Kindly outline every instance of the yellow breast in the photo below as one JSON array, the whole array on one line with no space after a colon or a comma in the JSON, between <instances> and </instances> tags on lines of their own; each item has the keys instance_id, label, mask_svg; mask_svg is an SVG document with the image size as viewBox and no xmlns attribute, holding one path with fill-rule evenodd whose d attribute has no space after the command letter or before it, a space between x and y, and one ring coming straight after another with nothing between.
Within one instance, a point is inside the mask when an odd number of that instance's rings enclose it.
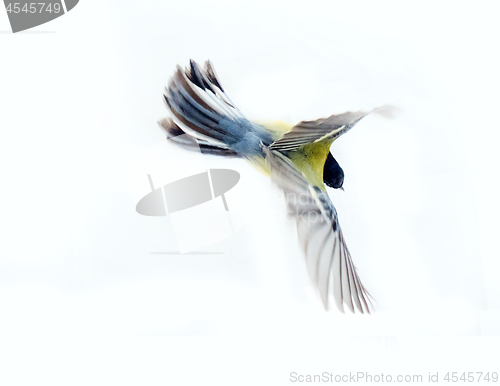
<instances>
[{"instance_id":1,"label":"yellow breast","mask_svg":"<svg viewBox=\"0 0 500 386\"><path fill-rule=\"evenodd\" d=\"M323 170L330 147L333 141L328 140L315 143L311 143L289 153L289 156L295 167L303 173L307 181L323 190L326 189L323 182ZM283 121L277 120L267 120L265 121L257 121L256 123L261 124L272 132L275 140L280 138L292 129L293 125ZM250 161L253 166L262 173L266 175L270 175L270 171L268 166L263 157L255 157Z\"/></svg>"}]
</instances>

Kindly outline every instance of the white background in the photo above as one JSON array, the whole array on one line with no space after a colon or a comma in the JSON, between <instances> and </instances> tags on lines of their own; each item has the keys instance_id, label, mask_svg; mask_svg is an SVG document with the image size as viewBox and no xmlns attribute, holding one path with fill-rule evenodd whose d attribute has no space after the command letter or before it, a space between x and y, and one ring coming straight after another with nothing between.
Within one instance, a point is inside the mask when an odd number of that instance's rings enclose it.
<instances>
[{"instance_id":1,"label":"white background","mask_svg":"<svg viewBox=\"0 0 500 386\"><path fill-rule=\"evenodd\" d=\"M355 371L384 370L382 353L391 357L400 373L416 364L408 358L426 357L421 373L432 371L430 360L438 358L445 371L477 371L496 356L487 351L497 338L461 338L467 335L498 335L500 326L498 165L499 28L495 1L468 5L451 2L340 2L106 1L83 0L67 15L23 33L12 35L6 14L0 12L1 69L0 74L1 177L0 332L15 339L3 358L12 384L23 384L29 367L34 380L55 375L82 382L164 384L257 384L289 384L289 372ZM200 62L210 58L232 100L252 119L281 119L291 123L390 103L399 109L392 121L370 115L331 147L346 174L345 192L331 191L351 253L366 287L377 300L377 314L371 317L325 312L305 272L292 221L287 221L277 188L242 161L211 159L209 164L240 170L247 200L248 223L234 238L211 248L224 254L178 256L150 254L173 247L165 220L137 215L130 180L130 161L165 138L155 122L168 114L162 102L163 87L178 64L186 65L191 57ZM153 340L134 339L129 345L108 336L155 335ZM67 336L85 337L86 342L68 343ZM174 158L171 167L182 169L184 161ZM79 378L74 375L88 364L92 368ZM63 363L62 369L48 365L53 362ZM198 336L181 339L177 335Z\"/></svg>"}]
</instances>

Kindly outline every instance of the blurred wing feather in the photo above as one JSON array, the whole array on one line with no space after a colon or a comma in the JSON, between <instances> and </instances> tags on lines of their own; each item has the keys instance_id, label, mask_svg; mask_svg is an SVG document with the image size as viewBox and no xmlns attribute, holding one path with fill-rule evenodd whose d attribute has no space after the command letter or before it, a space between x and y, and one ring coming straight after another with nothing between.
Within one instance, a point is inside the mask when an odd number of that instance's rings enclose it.
<instances>
[{"instance_id":1,"label":"blurred wing feather","mask_svg":"<svg viewBox=\"0 0 500 386\"><path fill-rule=\"evenodd\" d=\"M316 283L325 308L328 308L328 294L332 292L337 307L343 312L345 304L353 313L357 309L360 313L370 312L372 308L369 294L363 286L353 263L340 228L336 211L327 193L308 183L302 173L296 168L288 157L280 152L265 147L266 158L271 171L271 177L284 192L288 207L292 214L296 217L299 242L305 254L306 265L310 278Z\"/></svg>"},{"instance_id":2,"label":"blurred wing feather","mask_svg":"<svg viewBox=\"0 0 500 386\"><path fill-rule=\"evenodd\" d=\"M294 150L311 143L327 140L334 140L351 129L358 122L363 118L372 112L377 112L381 114L389 108L384 106L367 112L360 111L358 112L348 112L312 121L301 121L279 139L269 146L271 150L286 151Z\"/></svg>"}]
</instances>

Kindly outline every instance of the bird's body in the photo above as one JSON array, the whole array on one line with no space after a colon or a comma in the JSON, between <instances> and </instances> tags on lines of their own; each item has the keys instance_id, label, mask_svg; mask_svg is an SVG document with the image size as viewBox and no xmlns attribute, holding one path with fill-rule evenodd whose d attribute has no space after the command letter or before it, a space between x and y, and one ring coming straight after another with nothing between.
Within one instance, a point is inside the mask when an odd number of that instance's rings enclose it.
<instances>
[{"instance_id":1,"label":"bird's body","mask_svg":"<svg viewBox=\"0 0 500 386\"><path fill-rule=\"evenodd\" d=\"M260 120L258 121L254 121L255 124L260 125L264 127L271 133L271 137L273 141L274 141L280 138L286 133L290 131L293 127L293 125L281 120ZM254 168L266 176L270 176L271 172L268 163L265 162L265 155L261 152L253 157L249 162Z\"/></svg>"},{"instance_id":2,"label":"bird's body","mask_svg":"<svg viewBox=\"0 0 500 386\"><path fill-rule=\"evenodd\" d=\"M289 152L288 156L296 168L302 172L306 176L307 181L325 191L326 189L323 180L323 173L324 167L329 150L333 140L329 140L303 146L298 149ZM278 140L286 133L290 132L294 128L292 124L279 120L268 120L264 121L253 122L264 127L271 133L273 140ZM250 164L265 175L270 175L269 165L265 161L265 157L263 153L259 153L250 159Z\"/></svg>"},{"instance_id":3,"label":"bird's body","mask_svg":"<svg viewBox=\"0 0 500 386\"><path fill-rule=\"evenodd\" d=\"M296 150L291 151L288 155L296 168L303 173L308 182L324 191L327 190L323 181L324 173L323 173L326 160L330 151L330 147L334 140L327 140L321 142L305 145Z\"/></svg>"},{"instance_id":4,"label":"bird's body","mask_svg":"<svg viewBox=\"0 0 500 386\"><path fill-rule=\"evenodd\" d=\"M342 310L344 303L354 313L354 306L361 312L370 312L371 306L369 295L360 281L341 232L336 211L326 191L325 185L335 188L342 188L344 173L330 152L330 147L334 140L346 132L368 113L362 112L349 112L314 121L303 121L295 125L280 121L269 121L251 122L239 111L224 91L210 63L203 70L191 60L190 68L184 71L179 66L167 89L165 101L176 121L164 119L158 123L166 130L170 139L188 149L200 148L202 152L222 156L244 158L260 171L272 178L284 192L290 213L296 217L299 240L306 255L306 264L310 277L317 285L324 304L328 308L328 293L332 290L337 307Z\"/></svg>"},{"instance_id":5,"label":"bird's body","mask_svg":"<svg viewBox=\"0 0 500 386\"><path fill-rule=\"evenodd\" d=\"M259 124L267 128L272 134L274 140L276 140L280 138L286 133L292 130L293 126L293 125L287 122L280 120L258 120L260 121L255 121L256 124Z\"/></svg>"}]
</instances>

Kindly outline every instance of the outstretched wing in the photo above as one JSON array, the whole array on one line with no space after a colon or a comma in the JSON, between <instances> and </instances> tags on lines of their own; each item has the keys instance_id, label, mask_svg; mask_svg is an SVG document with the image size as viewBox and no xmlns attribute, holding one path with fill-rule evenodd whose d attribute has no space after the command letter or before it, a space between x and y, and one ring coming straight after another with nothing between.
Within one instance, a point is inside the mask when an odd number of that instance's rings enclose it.
<instances>
[{"instance_id":1,"label":"outstretched wing","mask_svg":"<svg viewBox=\"0 0 500 386\"><path fill-rule=\"evenodd\" d=\"M359 121L370 113L375 112L385 116L390 116L392 107L388 106L383 106L367 112L360 111L358 112L348 112L312 121L301 121L281 138L270 145L270 150L289 151L297 149L305 145L326 141L332 141L351 129Z\"/></svg>"},{"instance_id":2,"label":"outstretched wing","mask_svg":"<svg viewBox=\"0 0 500 386\"><path fill-rule=\"evenodd\" d=\"M336 211L327 193L307 182L302 173L296 169L290 159L280 152L269 149L264 149L271 171L271 177L284 191L289 210L296 219L299 240L305 254L307 269L310 277L317 284L324 306L328 309L328 295L332 292L337 306L343 313L345 304L354 313L354 306L362 313L366 312L370 313L372 306L368 293L362 284L353 263L340 228Z\"/></svg>"}]
</instances>

